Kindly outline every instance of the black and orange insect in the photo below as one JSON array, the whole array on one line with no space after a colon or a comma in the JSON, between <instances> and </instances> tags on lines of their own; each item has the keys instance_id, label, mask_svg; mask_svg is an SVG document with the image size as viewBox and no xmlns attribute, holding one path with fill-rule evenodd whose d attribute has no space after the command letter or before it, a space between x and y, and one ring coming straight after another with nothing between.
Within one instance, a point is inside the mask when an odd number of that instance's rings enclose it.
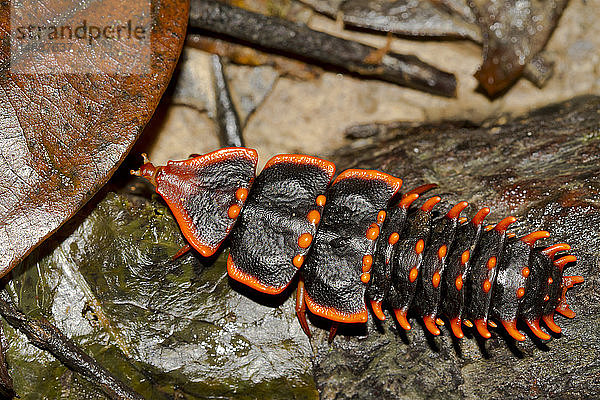
<instances>
[{"instance_id":1,"label":"black and orange insect","mask_svg":"<svg viewBox=\"0 0 600 400\"><path fill-rule=\"evenodd\" d=\"M212 256L229 236L228 274L231 278L263 293L278 294L286 289L295 276L299 274L296 311L302 328L310 336L305 310L333 321L330 336L332 341L339 323L365 323L368 317L367 302L377 318L383 321L382 303L392 308L400 326L410 330L409 310L422 318L428 331L438 336L445 316L455 337L463 338L462 324L473 327L485 338L491 337L488 326L496 327L495 321L500 322L514 339L522 341L526 338L516 327L517 319L523 320L538 338L545 340L551 337L539 327L541 319L552 332L560 333L561 329L554 321L555 311L571 319L575 314L566 303L565 294L574 284L583 282L582 276L563 276L563 267L577 259L572 255L563 255L571 249L565 242L547 247L536 247L536 241L550 237L547 231L536 231L518 239L506 229L517 220L511 216L494 225L483 225L490 208L481 208L470 220L460 214L469 205L462 201L438 217L433 209L441 199L437 196L429 198L419 208L411 207L417 198L437 185L429 183L400 195L401 179L373 170L350 169L342 172L334 181L335 167L331 162L305 155L279 155L269 160L260 174L256 177L257 151L245 148L225 148L208 154L156 167L146 159L140 170L131 172L149 180L170 207L188 243L176 256L193 248L205 257Z\"/></svg>"}]
</instances>

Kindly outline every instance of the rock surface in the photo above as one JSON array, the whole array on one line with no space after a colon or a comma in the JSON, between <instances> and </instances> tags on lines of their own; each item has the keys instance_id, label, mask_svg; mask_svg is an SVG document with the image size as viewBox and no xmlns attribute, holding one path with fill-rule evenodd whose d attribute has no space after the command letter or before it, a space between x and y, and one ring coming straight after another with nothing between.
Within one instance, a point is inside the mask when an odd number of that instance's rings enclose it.
<instances>
[{"instance_id":1,"label":"rock surface","mask_svg":"<svg viewBox=\"0 0 600 400\"><path fill-rule=\"evenodd\" d=\"M311 372L311 348L295 319L293 302L286 301L288 295L273 299L262 297L228 281L223 257L207 269L193 256L185 256L174 262L169 258L183 245L181 234L168 209L157 199L109 192L100 202L81 213L79 217L30 257L14 273L10 287L21 309L28 315L46 317L108 368L149 399L247 398L313 398L317 397ZM55 398L78 399L103 399L103 395L87 382L73 375L50 356L28 344L25 338L4 324L10 345L7 357L18 393L25 399Z\"/></svg>"}]
</instances>

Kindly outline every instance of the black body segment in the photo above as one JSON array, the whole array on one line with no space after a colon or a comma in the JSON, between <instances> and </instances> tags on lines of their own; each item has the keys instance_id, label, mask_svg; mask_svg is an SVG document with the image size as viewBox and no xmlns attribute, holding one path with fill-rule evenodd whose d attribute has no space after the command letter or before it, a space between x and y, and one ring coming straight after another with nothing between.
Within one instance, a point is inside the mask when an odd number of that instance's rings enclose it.
<instances>
[{"instance_id":1,"label":"black body segment","mask_svg":"<svg viewBox=\"0 0 600 400\"><path fill-rule=\"evenodd\" d=\"M562 271L552 263L552 259L538 252L534 252L531 256L531 272L526 289L525 297L524 301L519 310L519 316L525 319L532 320L538 318L542 315L553 313L558 305L560 299L562 278ZM552 283L548 282L549 278L552 279ZM545 300L546 295L549 297Z\"/></svg>"},{"instance_id":2,"label":"black body segment","mask_svg":"<svg viewBox=\"0 0 600 400\"><path fill-rule=\"evenodd\" d=\"M526 275L526 281L519 304L518 314L517 317L525 321L536 336L543 340L547 340L551 337L540 329L540 320L544 315L544 309L551 299L550 294L552 290L553 280L557 278L556 292L554 294L554 299L560 299L560 294L562 279L562 272L553 274L554 265L551 258L532 249L526 273L521 272L522 275ZM554 311L558 303L548 313L553 317ZM554 326L549 326L552 331Z\"/></svg>"},{"instance_id":3,"label":"black body segment","mask_svg":"<svg viewBox=\"0 0 600 400\"><path fill-rule=\"evenodd\" d=\"M466 288L466 283L470 274L470 267L483 230L483 223L490 210L489 208L485 207L480 209L470 222L459 225L456 234L456 238L450 249L447 259L446 273L444 274L442 286L442 295L444 300L442 303L442 310L444 314L450 321L450 325L453 332L459 338L463 337L462 327L463 316L465 312Z\"/></svg>"},{"instance_id":4,"label":"black body segment","mask_svg":"<svg viewBox=\"0 0 600 400\"><path fill-rule=\"evenodd\" d=\"M347 170L341 174L327 192L322 221L309 256L301 270L304 279L306 304L311 312L329 319L340 322L366 322L367 312L365 304L365 293L366 285L369 281L373 254L380 230L385 218L385 210L391 197L398 191L401 185L401 180L376 171L364 170Z\"/></svg>"},{"instance_id":5,"label":"black body segment","mask_svg":"<svg viewBox=\"0 0 600 400\"><path fill-rule=\"evenodd\" d=\"M371 281L367 289L367 294L369 298L376 302L380 303L384 300L385 294L389 291L392 280L392 260L400 236L399 233L403 231L407 215L407 208L399 207L390 207L387 211L387 217L381 229L381 236L377 242L371 275Z\"/></svg>"},{"instance_id":6,"label":"black body segment","mask_svg":"<svg viewBox=\"0 0 600 400\"><path fill-rule=\"evenodd\" d=\"M231 244L228 262L228 272L231 277L262 292L273 294L279 293L287 287L302 264L316 233L321 217L323 206L316 203L318 196L323 195L335 172L334 164L312 157L293 155L279 155L270 160L257 178L238 222L231 235Z\"/></svg>"},{"instance_id":7,"label":"black body segment","mask_svg":"<svg viewBox=\"0 0 600 400\"><path fill-rule=\"evenodd\" d=\"M241 148L227 148L183 161L169 161L166 166L156 168L155 179L157 192L163 197L173 212L188 242L201 254L207 257L213 255L230 232L243 205L254 179L258 156L255 150Z\"/></svg>"},{"instance_id":8,"label":"black body segment","mask_svg":"<svg viewBox=\"0 0 600 400\"><path fill-rule=\"evenodd\" d=\"M479 327L479 320L483 326L487 324L492 294L492 290L497 276L498 264L502 254L505 236L505 232L500 232L495 229L488 230L490 231L483 232L472 262L471 271L468 281L467 294L467 317L473 321Z\"/></svg>"},{"instance_id":9,"label":"black body segment","mask_svg":"<svg viewBox=\"0 0 600 400\"><path fill-rule=\"evenodd\" d=\"M442 288L441 281L445 270L448 253L453 244L458 224L458 218L462 210L467 206L467 202L461 202L451 209L449 213L433 222L433 226L427 248L424 253L420 277L418 280L417 290L419 294L415 299L415 307L423 319L428 330L434 335L438 335L440 332L435 323L441 301L441 296Z\"/></svg>"},{"instance_id":10,"label":"black body segment","mask_svg":"<svg viewBox=\"0 0 600 400\"><path fill-rule=\"evenodd\" d=\"M410 215L400 235L400 239L392 260L392 284L386 299L393 308L398 310L407 311L412 302L417 286L417 280L420 270L423 257L423 252L427 245L430 235L432 220L432 215L431 210L424 210L420 208Z\"/></svg>"},{"instance_id":11,"label":"black body segment","mask_svg":"<svg viewBox=\"0 0 600 400\"><path fill-rule=\"evenodd\" d=\"M530 268L531 263L530 260L532 250L530 246L515 238L507 240L500 260L491 303L490 316L500 321L513 321L520 315L519 311L530 307L534 307L537 295L532 289L538 284L530 285L533 281L537 280L537 276L545 272L536 267Z\"/></svg>"},{"instance_id":12,"label":"black body segment","mask_svg":"<svg viewBox=\"0 0 600 400\"><path fill-rule=\"evenodd\" d=\"M563 292L564 288L563 265L556 261L551 261L554 259L550 257L550 261L548 264L548 259L545 259L545 255L541 254L535 257L535 260L544 266L548 272L548 276L544 282L544 276L540 276L540 286L545 287L549 297L549 300L545 302L542 313L544 316L553 314L555 310L560 310L561 301L564 301L564 294ZM568 257L572 257L569 262L575 261L574 256L565 256L557 261L568 259Z\"/></svg>"},{"instance_id":13,"label":"black body segment","mask_svg":"<svg viewBox=\"0 0 600 400\"><path fill-rule=\"evenodd\" d=\"M462 325L465 312L466 290L466 283L470 274L471 256L475 251L479 242L482 230L482 222L472 221L461 225L457 228L456 239L453 244L447 257L446 271L443 278L442 289L442 296L444 300L442 303L442 310L444 315L448 317L452 331L459 338L463 338Z\"/></svg>"}]
</instances>

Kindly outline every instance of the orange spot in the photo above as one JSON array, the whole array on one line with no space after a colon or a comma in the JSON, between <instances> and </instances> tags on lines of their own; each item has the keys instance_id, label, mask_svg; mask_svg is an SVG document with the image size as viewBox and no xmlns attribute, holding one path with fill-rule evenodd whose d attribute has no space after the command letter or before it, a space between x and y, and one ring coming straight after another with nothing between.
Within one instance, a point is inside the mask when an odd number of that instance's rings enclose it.
<instances>
[{"instance_id":1,"label":"orange spot","mask_svg":"<svg viewBox=\"0 0 600 400\"><path fill-rule=\"evenodd\" d=\"M439 272L435 272L432 279L432 284L434 288L437 288L439 286L441 278Z\"/></svg>"},{"instance_id":2,"label":"orange spot","mask_svg":"<svg viewBox=\"0 0 600 400\"><path fill-rule=\"evenodd\" d=\"M474 326L472 322L469 320L465 320L464 323L467 327L472 328Z\"/></svg>"},{"instance_id":3,"label":"orange spot","mask_svg":"<svg viewBox=\"0 0 600 400\"><path fill-rule=\"evenodd\" d=\"M440 260L444 258L446 256L447 252L447 247L446 245L442 245L439 249L438 252L438 257Z\"/></svg>"},{"instance_id":4,"label":"orange spot","mask_svg":"<svg viewBox=\"0 0 600 400\"><path fill-rule=\"evenodd\" d=\"M550 298L549 295L547 295L544 297L544 301L549 301Z\"/></svg>"},{"instance_id":5,"label":"orange spot","mask_svg":"<svg viewBox=\"0 0 600 400\"><path fill-rule=\"evenodd\" d=\"M388 239L388 243L391 245L393 245L397 243L399 239L399 235L397 232L393 232L389 237Z\"/></svg>"},{"instance_id":6,"label":"orange spot","mask_svg":"<svg viewBox=\"0 0 600 400\"><path fill-rule=\"evenodd\" d=\"M382 224L385 221L386 217L386 211L382 210L378 212L377 218L377 222L378 224Z\"/></svg>"},{"instance_id":7,"label":"orange spot","mask_svg":"<svg viewBox=\"0 0 600 400\"><path fill-rule=\"evenodd\" d=\"M517 290L517 298L521 298L523 297L525 293L525 289L522 287Z\"/></svg>"},{"instance_id":8,"label":"orange spot","mask_svg":"<svg viewBox=\"0 0 600 400\"><path fill-rule=\"evenodd\" d=\"M321 216L319 212L316 210L312 210L307 214L307 218L310 223L315 225L319 224Z\"/></svg>"},{"instance_id":9,"label":"orange spot","mask_svg":"<svg viewBox=\"0 0 600 400\"><path fill-rule=\"evenodd\" d=\"M423 252L424 248L424 241L421 239L419 239L416 244L415 247L415 251L417 254L421 254Z\"/></svg>"},{"instance_id":10,"label":"orange spot","mask_svg":"<svg viewBox=\"0 0 600 400\"><path fill-rule=\"evenodd\" d=\"M366 237L370 240L374 240L378 237L380 230L379 226L375 225L377 224L372 224L368 229L366 233Z\"/></svg>"},{"instance_id":11,"label":"orange spot","mask_svg":"<svg viewBox=\"0 0 600 400\"><path fill-rule=\"evenodd\" d=\"M497 328L497 324L496 323L492 321L488 321L488 325L493 328Z\"/></svg>"},{"instance_id":12,"label":"orange spot","mask_svg":"<svg viewBox=\"0 0 600 400\"><path fill-rule=\"evenodd\" d=\"M461 256L461 262L464 266L469 260L470 256L470 252L471 251L467 250L463 252Z\"/></svg>"},{"instance_id":13,"label":"orange spot","mask_svg":"<svg viewBox=\"0 0 600 400\"><path fill-rule=\"evenodd\" d=\"M362 268L363 272L368 272L371 268L373 261L373 257L370 255L364 255L362 259Z\"/></svg>"},{"instance_id":14,"label":"orange spot","mask_svg":"<svg viewBox=\"0 0 600 400\"><path fill-rule=\"evenodd\" d=\"M488 270L492 270L496 265L497 263L497 258L493 256L491 257L490 257L487 263Z\"/></svg>"},{"instance_id":15,"label":"orange spot","mask_svg":"<svg viewBox=\"0 0 600 400\"><path fill-rule=\"evenodd\" d=\"M418 275L418 270L416 266L412 268L409 273L409 280L411 283L415 281Z\"/></svg>"},{"instance_id":16,"label":"orange spot","mask_svg":"<svg viewBox=\"0 0 600 400\"><path fill-rule=\"evenodd\" d=\"M527 278L529 276L530 272L529 268L528 267L524 267L521 272L523 277Z\"/></svg>"},{"instance_id":17,"label":"orange spot","mask_svg":"<svg viewBox=\"0 0 600 400\"><path fill-rule=\"evenodd\" d=\"M237 199L242 202L246 200L248 195L248 189L244 188L238 188L235 194L236 199Z\"/></svg>"},{"instance_id":18,"label":"orange spot","mask_svg":"<svg viewBox=\"0 0 600 400\"><path fill-rule=\"evenodd\" d=\"M307 248L311 245L313 238L313 236L309 233L303 233L298 239L298 246L301 248Z\"/></svg>"},{"instance_id":19,"label":"orange spot","mask_svg":"<svg viewBox=\"0 0 600 400\"><path fill-rule=\"evenodd\" d=\"M318 195L316 199L316 204L319 206L323 207L326 203L326 196L322 195Z\"/></svg>"},{"instance_id":20,"label":"orange spot","mask_svg":"<svg viewBox=\"0 0 600 400\"><path fill-rule=\"evenodd\" d=\"M240 213L241 209L241 207L236 204L232 205L231 205L228 210L228 216L230 219L234 219L238 217Z\"/></svg>"},{"instance_id":21,"label":"orange spot","mask_svg":"<svg viewBox=\"0 0 600 400\"><path fill-rule=\"evenodd\" d=\"M553 280L550 276L548 279L548 283L550 286L553 282Z\"/></svg>"},{"instance_id":22,"label":"orange spot","mask_svg":"<svg viewBox=\"0 0 600 400\"><path fill-rule=\"evenodd\" d=\"M462 289L463 285L463 280L462 276L459 275L456 279L455 282L455 286L458 291L460 291Z\"/></svg>"},{"instance_id":23,"label":"orange spot","mask_svg":"<svg viewBox=\"0 0 600 400\"><path fill-rule=\"evenodd\" d=\"M491 287L491 282L487 279L486 279L483 284L483 290L486 294L487 293L490 291Z\"/></svg>"},{"instance_id":24,"label":"orange spot","mask_svg":"<svg viewBox=\"0 0 600 400\"><path fill-rule=\"evenodd\" d=\"M365 273L361 274L361 281L366 284L367 283L370 281L370 274L368 273Z\"/></svg>"},{"instance_id":25,"label":"orange spot","mask_svg":"<svg viewBox=\"0 0 600 400\"><path fill-rule=\"evenodd\" d=\"M297 267L299 270L302 266L304 261L304 257L301 255L296 255L293 259L293 265Z\"/></svg>"}]
</instances>

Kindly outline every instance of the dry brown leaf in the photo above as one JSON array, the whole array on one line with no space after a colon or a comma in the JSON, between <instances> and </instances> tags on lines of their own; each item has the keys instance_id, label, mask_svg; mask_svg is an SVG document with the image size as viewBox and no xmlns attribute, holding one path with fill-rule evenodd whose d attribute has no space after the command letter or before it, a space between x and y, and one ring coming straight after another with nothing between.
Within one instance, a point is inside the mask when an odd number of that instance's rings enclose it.
<instances>
[{"instance_id":1,"label":"dry brown leaf","mask_svg":"<svg viewBox=\"0 0 600 400\"><path fill-rule=\"evenodd\" d=\"M117 74L114 68L137 66L140 46L120 46L118 56L93 49L89 57L79 57L70 65L59 57L45 54L34 66L42 71L56 68L63 73L29 74L14 74L18 60L12 59L10 46L11 6L5 1L0 8L0 35L3 39L0 56L0 276L4 275L81 207L109 178L123 159L153 113L170 79L185 38L189 6L188 0L162 0L148 1L148 20L151 25L147 63L138 65L144 74ZM23 7L45 7L59 16L73 16L89 5L87 1L41 0L27 3ZM98 15L120 16L134 3L114 0L102 2L109 12L96 11Z\"/></svg>"}]
</instances>

